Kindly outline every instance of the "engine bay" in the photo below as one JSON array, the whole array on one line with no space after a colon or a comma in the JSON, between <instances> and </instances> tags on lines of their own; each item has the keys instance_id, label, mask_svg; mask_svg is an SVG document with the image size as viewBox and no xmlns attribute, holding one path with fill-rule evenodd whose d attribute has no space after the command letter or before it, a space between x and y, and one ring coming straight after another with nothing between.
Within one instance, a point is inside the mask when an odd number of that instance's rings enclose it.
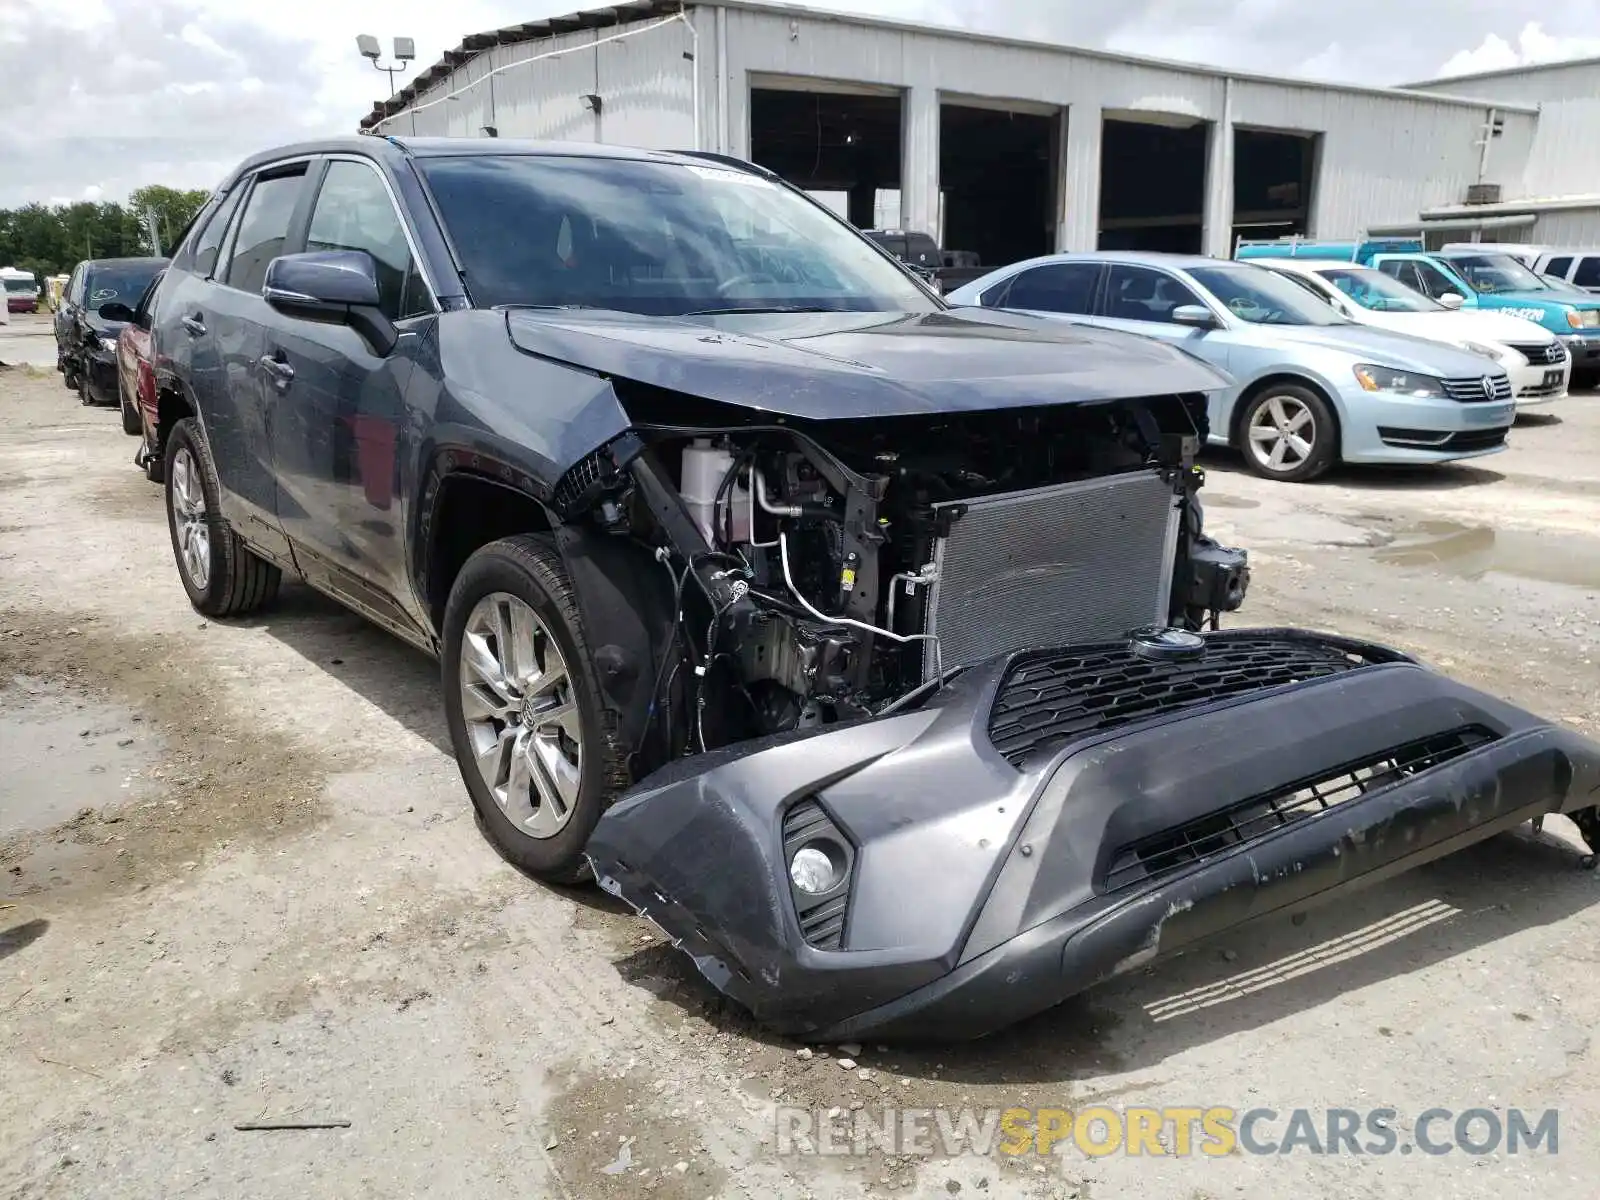
<instances>
[{"instance_id":1,"label":"engine bay","mask_svg":"<svg viewBox=\"0 0 1600 1200\"><path fill-rule=\"evenodd\" d=\"M760 422L761 413L704 403L673 406L694 418L669 424L642 421L564 476L554 496L561 515L647 550L670 587L670 610L655 615L666 634L642 684L648 691L647 724L635 753L636 776L677 758L756 738L874 716L938 689L949 676L982 656L1172 623L1196 628L1241 604L1249 573L1244 553L1217 546L1204 537L1196 493L1204 478L1193 462L1204 426L1203 399L1178 396L1106 403L823 422Z\"/></svg>"}]
</instances>

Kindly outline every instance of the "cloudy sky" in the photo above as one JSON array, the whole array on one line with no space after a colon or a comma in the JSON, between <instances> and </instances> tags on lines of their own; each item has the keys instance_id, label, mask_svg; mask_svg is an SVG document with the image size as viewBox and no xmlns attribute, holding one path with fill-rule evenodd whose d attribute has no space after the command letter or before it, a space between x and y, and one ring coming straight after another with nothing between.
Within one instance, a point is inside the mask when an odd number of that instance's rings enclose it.
<instances>
[{"instance_id":1,"label":"cloudy sky","mask_svg":"<svg viewBox=\"0 0 1600 1200\"><path fill-rule=\"evenodd\" d=\"M20 0L0 0L0 208L34 200L118 199L147 182L207 188L242 156L257 149L311 135L352 130L388 82L355 53L355 35L412 36L423 67L470 32L583 8L583 0ZM816 6L953 25L1250 70L1373 83L1384 83L1600 53L1600 0L1339 0L866 0L818 0Z\"/></svg>"}]
</instances>

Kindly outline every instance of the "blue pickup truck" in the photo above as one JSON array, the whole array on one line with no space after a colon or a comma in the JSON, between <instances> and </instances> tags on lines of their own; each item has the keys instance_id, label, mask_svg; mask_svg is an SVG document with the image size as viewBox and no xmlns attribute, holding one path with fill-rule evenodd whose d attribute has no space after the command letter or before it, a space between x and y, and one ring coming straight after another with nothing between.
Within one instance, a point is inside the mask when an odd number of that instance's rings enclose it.
<instances>
[{"instance_id":1,"label":"blue pickup truck","mask_svg":"<svg viewBox=\"0 0 1600 1200\"><path fill-rule=\"evenodd\" d=\"M1571 356L1574 384L1591 387L1600 377L1600 295L1589 300L1557 287L1510 255L1496 251L1492 243L1427 252L1419 239L1376 238L1363 240L1333 241L1284 240L1239 242L1236 259L1305 258L1358 262L1378 269L1450 308L1464 307L1498 311L1535 322L1559 337Z\"/></svg>"}]
</instances>

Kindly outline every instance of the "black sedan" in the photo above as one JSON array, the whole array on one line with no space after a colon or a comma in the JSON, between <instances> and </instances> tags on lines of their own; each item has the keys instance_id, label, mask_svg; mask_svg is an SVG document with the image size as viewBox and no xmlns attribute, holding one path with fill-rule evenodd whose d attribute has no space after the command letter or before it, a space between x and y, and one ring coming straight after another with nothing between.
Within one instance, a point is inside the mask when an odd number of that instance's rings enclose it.
<instances>
[{"instance_id":1,"label":"black sedan","mask_svg":"<svg viewBox=\"0 0 1600 1200\"><path fill-rule=\"evenodd\" d=\"M118 405L119 399L116 359L117 337L126 321L102 316L101 311L111 304L130 310L137 304L158 272L168 264L165 258L143 257L90 260L79 263L68 282L54 325L58 351L58 367L68 388L77 391L83 404Z\"/></svg>"}]
</instances>

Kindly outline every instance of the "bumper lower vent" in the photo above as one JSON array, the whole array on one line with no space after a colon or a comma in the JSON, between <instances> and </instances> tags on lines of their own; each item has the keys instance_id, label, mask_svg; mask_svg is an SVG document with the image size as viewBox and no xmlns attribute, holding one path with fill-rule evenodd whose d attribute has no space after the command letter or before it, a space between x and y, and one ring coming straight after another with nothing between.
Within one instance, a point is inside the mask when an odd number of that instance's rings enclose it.
<instances>
[{"instance_id":1,"label":"bumper lower vent","mask_svg":"<svg viewBox=\"0 0 1600 1200\"><path fill-rule=\"evenodd\" d=\"M825 950L839 950L842 945L848 908L854 857L853 849L818 802L809 798L794 804L783 817L782 832L785 870L797 851L806 846L826 846L838 869L838 880L829 891L820 895L805 893L792 886L791 891L802 936L809 945Z\"/></svg>"},{"instance_id":2,"label":"bumper lower vent","mask_svg":"<svg viewBox=\"0 0 1600 1200\"><path fill-rule=\"evenodd\" d=\"M1150 881L1244 845L1251 844L1296 821L1311 817L1345 802L1382 790L1494 741L1497 735L1483 726L1465 726L1384 751L1375 756L1290 785L1265 796L1257 797L1122 848L1114 854L1102 885L1109 892Z\"/></svg>"},{"instance_id":3,"label":"bumper lower vent","mask_svg":"<svg viewBox=\"0 0 1600 1200\"><path fill-rule=\"evenodd\" d=\"M1182 709L1382 662L1404 661L1397 653L1337 640L1240 631L1208 635L1205 656L1191 661L1153 661L1135 656L1125 643L1089 645L1021 656L1011 665L989 714L988 733L991 743L1014 767L1079 737Z\"/></svg>"}]
</instances>

